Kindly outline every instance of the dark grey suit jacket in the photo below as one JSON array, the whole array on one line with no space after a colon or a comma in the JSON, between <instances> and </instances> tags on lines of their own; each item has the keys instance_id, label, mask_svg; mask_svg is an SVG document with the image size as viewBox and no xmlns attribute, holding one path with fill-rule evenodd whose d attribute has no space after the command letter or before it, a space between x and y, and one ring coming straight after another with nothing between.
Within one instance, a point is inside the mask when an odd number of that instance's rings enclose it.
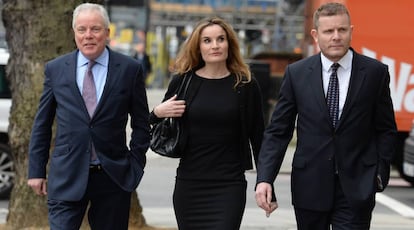
<instances>
[{"instance_id":1,"label":"dark grey suit jacket","mask_svg":"<svg viewBox=\"0 0 414 230\"><path fill-rule=\"evenodd\" d=\"M88 145L92 139L99 159L104 169L114 182L127 191L134 191L143 176L143 170L146 160L145 154L149 145L148 105L141 67L137 61L130 57L109 50L109 61L107 78L102 96L98 104L93 119L89 118L87 110L76 82L77 50L52 60L45 65L45 76L44 87L36 117L33 126L29 150L29 178L46 178L46 166L50 157L50 169L48 173L48 198L57 200L76 201L82 197L86 189L88 182L90 157ZM126 141L126 126L130 115L132 129L131 140L128 148ZM55 142L52 144L53 150L49 158L49 148L51 147L52 127L55 117L57 126Z\"/></svg>"},{"instance_id":2,"label":"dark grey suit jacket","mask_svg":"<svg viewBox=\"0 0 414 230\"><path fill-rule=\"evenodd\" d=\"M324 93L322 81L322 67L320 54L299 61L288 66L286 70L280 93L280 98L273 113L271 123L266 129L262 146L259 156L257 182L266 182L273 183L279 171L288 145L291 139L296 125L297 129L297 145L292 165L292 202L296 207L305 209L327 211L332 207L334 199L335 179L335 160L339 171L339 179L346 197L350 202L352 206L361 208L366 207L373 201L376 190L380 190L376 178L377 174L381 175L383 189L389 181L390 163L393 154L396 135L396 127L389 87L389 75L387 66L375 60L354 52L350 82L346 100L340 120L335 130L332 128Z\"/></svg>"}]
</instances>

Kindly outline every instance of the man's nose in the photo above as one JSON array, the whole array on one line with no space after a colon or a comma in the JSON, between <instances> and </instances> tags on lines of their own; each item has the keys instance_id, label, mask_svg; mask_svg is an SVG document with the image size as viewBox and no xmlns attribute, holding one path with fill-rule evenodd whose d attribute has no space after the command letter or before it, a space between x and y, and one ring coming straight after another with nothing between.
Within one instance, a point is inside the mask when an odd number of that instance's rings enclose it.
<instances>
[{"instance_id":1,"label":"man's nose","mask_svg":"<svg viewBox=\"0 0 414 230\"><path fill-rule=\"evenodd\" d=\"M336 39L340 38L340 34L338 30L334 30L333 37L335 39Z\"/></svg>"}]
</instances>

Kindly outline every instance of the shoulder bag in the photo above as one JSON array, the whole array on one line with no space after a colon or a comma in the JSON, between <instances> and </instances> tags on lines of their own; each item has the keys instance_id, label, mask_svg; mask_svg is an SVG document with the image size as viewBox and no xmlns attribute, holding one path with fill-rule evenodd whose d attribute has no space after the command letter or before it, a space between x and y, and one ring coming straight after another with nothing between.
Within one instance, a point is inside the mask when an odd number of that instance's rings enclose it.
<instances>
[{"instance_id":1,"label":"shoulder bag","mask_svg":"<svg viewBox=\"0 0 414 230\"><path fill-rule=\"evenodd\" d=\"M153 125L150 132L151 134L150 146L151 150L158 154L162 156L173 158L181 158L181 152L178 147L179 139L181 135L181 131L180 118L174 118L168 117L163 119L159 122ZM190 74L186 74L183 79L178 90L177 95L184 100L191 78Z\"/></svg>"}]
</instances>

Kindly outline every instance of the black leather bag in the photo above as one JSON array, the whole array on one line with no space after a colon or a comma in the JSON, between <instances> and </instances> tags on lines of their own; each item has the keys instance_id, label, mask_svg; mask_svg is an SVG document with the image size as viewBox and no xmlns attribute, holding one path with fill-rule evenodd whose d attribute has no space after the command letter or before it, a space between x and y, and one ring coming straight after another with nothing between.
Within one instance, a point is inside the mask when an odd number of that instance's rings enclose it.
<instances>
[{"instance_id":1,"label":"black leather bag","mask_svg":"<svg viewBox=\"0 0 414 230\"><path fill-rule=\"evenodd\" d=\"M181 158L181 152L178 147L179 139L181 135L181 131L180 118L165 118L158 123L154 124L151 129L151 135L150 146L151 150L158 154L162 156L173 158ZM191 79L188 73L183 78L183 79L178 90L177 94L181 99L185 99L186 92Z\"/></svg>"}]
</instances>

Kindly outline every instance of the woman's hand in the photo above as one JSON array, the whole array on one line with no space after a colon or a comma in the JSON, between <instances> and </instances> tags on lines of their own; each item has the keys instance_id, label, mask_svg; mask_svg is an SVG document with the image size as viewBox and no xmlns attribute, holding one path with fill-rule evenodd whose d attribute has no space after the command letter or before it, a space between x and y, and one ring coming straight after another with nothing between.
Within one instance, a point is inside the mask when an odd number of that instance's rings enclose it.
<instances>
[{"instance_id":1,"label":"woman's hand","mask_svg":"<svg viewBox=\"0 0 414 230\"><path fill-rule=\"evenodd\" d=\"M185 110L186 105L185 104L185 100L177 100L177 95L175 95L170 98L157 106L154 109L154 113L158 118L173 117L181 117Z\"/></svg>"}]
</instances>

